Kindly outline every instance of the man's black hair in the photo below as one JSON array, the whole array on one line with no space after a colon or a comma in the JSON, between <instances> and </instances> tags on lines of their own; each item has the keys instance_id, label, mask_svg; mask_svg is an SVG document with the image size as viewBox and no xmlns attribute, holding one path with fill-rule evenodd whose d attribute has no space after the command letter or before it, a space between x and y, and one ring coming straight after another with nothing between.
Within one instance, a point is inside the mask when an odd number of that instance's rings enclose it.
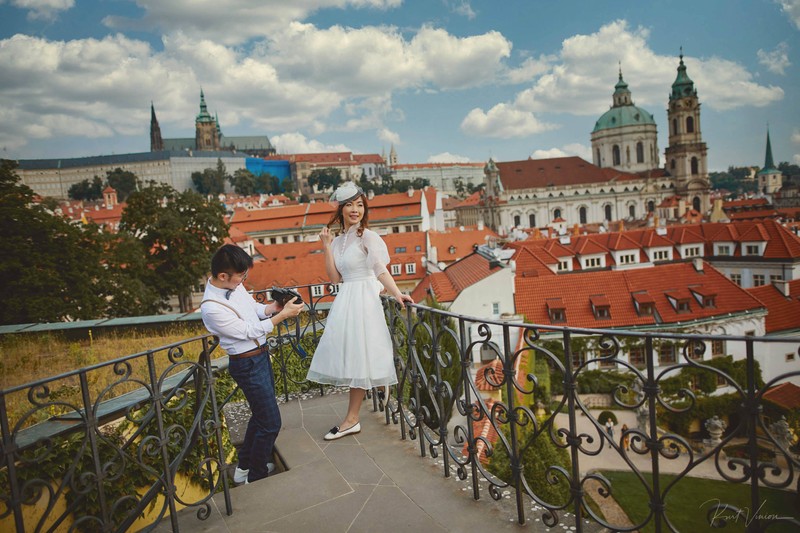
<instances>
[{"instance_id":1,"label":"man's black hair","mask_svg":"<svg viewBox=\"0 0 800 533\"><path fill-rule=\"evenodd\" d=\"M239 274L243 273L253 267L253 260L248 253L238 246L231 244L225 244L218 249L214 254L211 260L211 274L216 278L220 273Z\"/></svg>"}]
</instances>

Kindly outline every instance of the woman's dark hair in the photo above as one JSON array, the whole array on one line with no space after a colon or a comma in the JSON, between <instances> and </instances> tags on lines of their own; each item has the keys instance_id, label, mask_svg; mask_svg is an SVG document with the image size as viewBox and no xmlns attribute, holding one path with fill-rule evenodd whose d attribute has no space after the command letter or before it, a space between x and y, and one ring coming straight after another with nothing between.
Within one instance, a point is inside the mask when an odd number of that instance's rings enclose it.
<instances>
[{"instance_id":1,"label":"woman's dark hair","mask_svg":"<svg viewBox=\"0 0 800 533\"><path fill-rule=\"evenodd\" d=\"M231 244L225 244L218 249L211 258L211 270L212 276L216 277L221 273L240 274L253 267L253 260L248 253L238 246Z\"/></svg>"},{"instance_id":2,"label":"woman's dark hair","mask_svg":"<svg viewBox=\"0 0 800 533\"><path fill-rule=\"evenodd\" d=\"M335 224L339 224L340 231L344 231L344 220L343 209L347 203L355 202L358 198L362 199L364 206L364 215L360 223L360 226L357 231L357 234L360 238L363 234L363 230L369 227L368 218L369 208L366 195L363 194L346 202L340 202L335 212L329 221L327 225L328 228Z\"/></svg>"}]
</instances>

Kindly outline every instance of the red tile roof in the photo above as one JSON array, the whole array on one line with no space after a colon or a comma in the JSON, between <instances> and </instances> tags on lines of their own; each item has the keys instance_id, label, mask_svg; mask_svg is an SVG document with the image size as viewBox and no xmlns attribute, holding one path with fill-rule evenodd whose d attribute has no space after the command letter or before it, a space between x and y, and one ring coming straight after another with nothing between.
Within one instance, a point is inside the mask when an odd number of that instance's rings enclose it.
<instances>
[{"instance_id":1,"label":"red tile roof","mask_svg":"<svg viewBox=\"0 0 800 533\"><path fill-rule=\"evenodd\" d=\"M566 315L566 323L561 325L602 328L678 323L742 312L763 309L761 302L706 263L702 272L698 272L691 263L675 263L647 268L629 270L586 272L560 275L553 278L517 277L515 299L517 312L523 314L527 322L542 324L551 324L548 308L554 309L560 299ZM653 315L639 315L633 302L636 293L647 293L653 300L659 323ZM600 293L604 294L610 308L610 319L599 319L593 314L589 296ZM687 289L691 286L716 292L714 307L702 307ZM678 312L668 300L667 294L691 298L689 312Z\"/></svg>"},{"instance_id":2,"label":"red tile roof","mask_svg":"<svg viewBox=\"0 0 800 533\"><path fill-rule=\"evenodd\" d=\"M482 419L472 423L474 437L483 437L489 444L494 445L498 439L498 435L492 423L491 419L492 407L495 403L493 399L484 400L487 412L482 414ZM483 464L487 464L489 459L486 455L488 447L485 441L481 439L477 439L475 443L478 460ZM462 453L466 456L468 454L469 442L465 442Z\"/></svg>"},{"instance_id":3,"label":"red tile roof","mask_svg":"<svg viewBox=\"0 0 800 533\"><path fill-rule=\"evenodd\" d=\"M499 237L496 233L485 225L483 229L477 229L477 226L463 226L463 231L459 228L449 228L443 231L428 231L431 246L437 248L437 260L447 263L457 260L473 252L474 245L483 245L487 244L487 237ZM455 249L451 252L450 250L451 246Z\"/></svg>"},{"instance_id":4,"label":"red tile roof","mask_svg":"<svg viewBox=\"0 0 800 533\"><path fill-rule=\"evenodd\" d=\"M800 408L800 387L790 382L784 382L780 384L772 387L763 394L764 399L787 409L791 409L792 410Z\"/></svg>"},{"instance_id":5,"label":"red tile roof","mask_svg":"<svg viewBox=\"0 0 800 533\"><path fill-rule=\"evenodd\" d=\"M428 294L428 288L438 302L452 302L463 290L503 268L498 265L490 266L488 259L475 252L466 257L446 267L444 271L427 274L414 290L411 295L414 301L423 301Z\"/></svg>"},{"instance_id":6,"label":"red tile roof","mask_svg":"<svg viewBox=\"0 0 800 533\"><path fill-rule=\"evenodd\" d=\"M505 189L509 190L547 187L551 185L556 187L563 186L600 183L607 182L613 187L615 181L636 180L642 179L639 175L623 172L609 168L600 168L576 156L559 158L527 160L496 163L500 173L500 178Z\"/></svg>"},{"instance_id":7,"label":"red tile roof","mask_svg":"<svg viewBox=\"0 0 800 533\"><path fill-rule=\"evenodd\" d=\"M484 163L480 162L463 162L461 163L427 163L405 164L398 164L393 166L394 169L401 170L428 169L446 168L455 167L467 167L480 168L484 167Z\"/></svg>"},{"instance_id":8,"label":"red tile roof","mask_svg":"<svg viewBox=\"0 0 800 533\"><path fill-rule=\"evenodd\" d=\"M499 389L500 385L493 385L488 382L487 377L495 383L501 383L503 380L503 363L500 358L495 358L494 360L482 366L476 371L475 382L476 388L480 391L494 391Z\"/></svg>"},{"instance_id":9,"label":"red tile roof","mask_svg":"<svg viewBox=\"0 0 800 533\"><path fill-rule=\"evenodd\" d=\"M766 306L768 313L765 322L766 333L772 333L780 331L800 329L800 280L788 281L790 297L786 297L779 289L772 284L748 289L749 293L760 301Z\"/></svg>"}]
</instances>

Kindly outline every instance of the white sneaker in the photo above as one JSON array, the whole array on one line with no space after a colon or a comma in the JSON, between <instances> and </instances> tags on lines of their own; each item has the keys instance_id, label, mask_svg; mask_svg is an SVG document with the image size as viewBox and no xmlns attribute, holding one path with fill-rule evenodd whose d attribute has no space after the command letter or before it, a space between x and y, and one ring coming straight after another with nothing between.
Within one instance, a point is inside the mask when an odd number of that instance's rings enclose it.
<instances>
[{"instance_id":1,"label":"white sneaker","mask_svg":"<svg viewBox=\"0 0 800 533\"><path fill-rule=\"evenodd\" d=\"M245 470L241 469L237 465L233 479L234 483L239 484L243 483L248 485L248 479L249 469ZM268 474L272 474L276 467L274 463L267 463L268 470Z\"/></svg>"},{"instance_id":2,"label":"white sneaker","mask_svg":"<svg viewBox=\"0 0 800 533\"><path fill-rule=\"evenodd\" d=\"M239 484L247 482L248 475L249 473L249 469L246 470L240 469L237 465L233 478L234 483Z\"/></svg>"}]
</instances>

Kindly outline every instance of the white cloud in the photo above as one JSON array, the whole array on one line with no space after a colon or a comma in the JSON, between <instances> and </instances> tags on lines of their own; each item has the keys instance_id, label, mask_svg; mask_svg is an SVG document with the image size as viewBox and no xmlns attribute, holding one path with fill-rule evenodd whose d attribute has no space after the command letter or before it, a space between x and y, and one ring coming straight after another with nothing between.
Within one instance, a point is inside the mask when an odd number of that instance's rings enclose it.
<instances>
[{"instance_id":1,"label":"white cloud","mask_svg":"<svg viewBox=\"0 0 800 533\"><path fill-rule=\"evenodd\" d=\"M501 138L524 137L552 129L555 129L553 125L540 122L533 113L517 109L510 105L501 102L486 112L478 108L473 109L464 119L461 124L461 131L472 135Z\"/></svg>"},{"instance_id":2,"label":"white cloud","mask_svg":"<svg viewBox=\"0 0 800 533\"><path fill-rule=\"evenodd\" d=\"M788 56L788 46L786 42L781 42L772 52L766 52L760 48L757 52L757 56L760 64L764 65L769 71L776 74L785 75L785 69L791 65Z\"/></svg>"},{"instance_id":3,"label":"white cloud","mask_svg":"<svg viewBox=\"0 0 800 533\"><path fill-rule=\"evenodd\" d=\"M788 17L791 22L800 30L800 0L776 0L781 6L782 10Z\"/></svg>"},{"instance_id":4,"label":"white cloud","mask_svg":"<svg viewBox=\"0 0 800 533\"><path fill-rule=\"evenodd\" d=\"M227 0L223 2L203 2L199 7L197 0L136 0L136 4L145 11L141 19L116 16L108 16L102 21L107 27L120 30L160 30L166 33L180 31L196 39L210 39L226 44L239 44L254 38L267 36L288 26L291 22L302 20L322 9L365 8L386 10L399 7L403 0L293 0L289 3L285 0Z\"/></svg>"},{"instance_id":5,"label":"white cloud","mask_svg":"<svg viewBox=\"0 0 800 533\"><path fill-rule=\"evenodd\" d=\"M377 133L380 140L384 142L399 145L401 144L401 140L399 134L386 128L380 128Z\"/></svg>"},{"instance_id":6,"label":"white cloud","mask_svg":"<svg viewBox=\"0 0 800 533\"><path fill-rule=\"evenodd\" d=\"M467 163L471 160L467 157L447 152L441 152L443 153L436 154L429 157L427 161L429 163Z\"/></svg>"},{"instance_id":7,"label":"white cloud","mask_svg":"<svg viewBox=\"0 0 800 533\"><path fill-rule=\"evenodd\" d=\"M584 160L591 161L592 156L590 147L577 143L573 143L565 145L561 148L539 149L533 151L530 158L537 159L545 159L572 156L577 156L583 158Z\"/></svg>"},{"instance_id":8,"label":"white cloud","mask_svg":"<svg viewBox=\"0 0 800 533\"><path fill-rule=\"evenodd\" d=\"M476 14L468 0L454 0L452 1L444 0L444 4L454 13L464 16L470 20L475 20Z\"/></svg>"},{"instance_id":9,"label":"white cloud","mask_svg":"<svg viewBox=\"0 0 800 533\"><path fill-rule=\"evenodd\" d=\"M791 139L792 142L800 145L800 130L794 130Z\"/></svg>"},{"instance_id":10,"label":"white cloud","mask_svg":"<svg viewBox=\"0 0 800 533\"><path fill-rule=\"evenodd\" d=\"M551 68L550 64L554 58L553 57L542 56L538 59L527 57L520 66L513 69L509 69L506 75L507 79L510 83L521 83L531 81L540 75L545 73Z\"/></svg>"},{"instance_id":11,"label":"white cloud","mask_svg":"<svg viewBox=\"0 0 800 533\"><path fill-rule=\"evenodd\" d=\"M75 6L75 0L11 0L10 4L21 9L28 10L27 18L30 20L41 20L50 21L55 20L60 12L68 10Z\"/></svg>"},{"instance_id":12,"label":"white cloud","mask_svg":"<svg viewBox=\"0 0 800 533\"><path fill-rule=\"evenodd\" d=\"M579 115L597 115L609 107L619 63L625 80L629 85L635 103L651 111L664 105L664 94L675 80L678 61L676 57L656 54L648 45L650 30L640 27L632 30L626 21L620 20L602 26L595 34L575 35L564 40L560 51L551 69L537 79L531 87L519 93L513 105L518 109L536 112L562 112ZM780 87L760 85L753 80L753 75L739 63L719 58L699 59L686 56L687 73L693 81L703 104L719 110L731 109L744 106L765 106L783 98L784 92Z\"/></svg>"},{"instance_id":13,"label":"white cloud","mask_svg":"<svg viewBox=\"0 0 800 533\"><path fill-rule=\"evenodd\" d=\"M284 154L307 153L340 152L351 152L350 148L343 144L328 145L313 139L308 139L302 134L297 132L273 136L271 140L275 147L278 153Z\"/></svg>"}]
</instances>

